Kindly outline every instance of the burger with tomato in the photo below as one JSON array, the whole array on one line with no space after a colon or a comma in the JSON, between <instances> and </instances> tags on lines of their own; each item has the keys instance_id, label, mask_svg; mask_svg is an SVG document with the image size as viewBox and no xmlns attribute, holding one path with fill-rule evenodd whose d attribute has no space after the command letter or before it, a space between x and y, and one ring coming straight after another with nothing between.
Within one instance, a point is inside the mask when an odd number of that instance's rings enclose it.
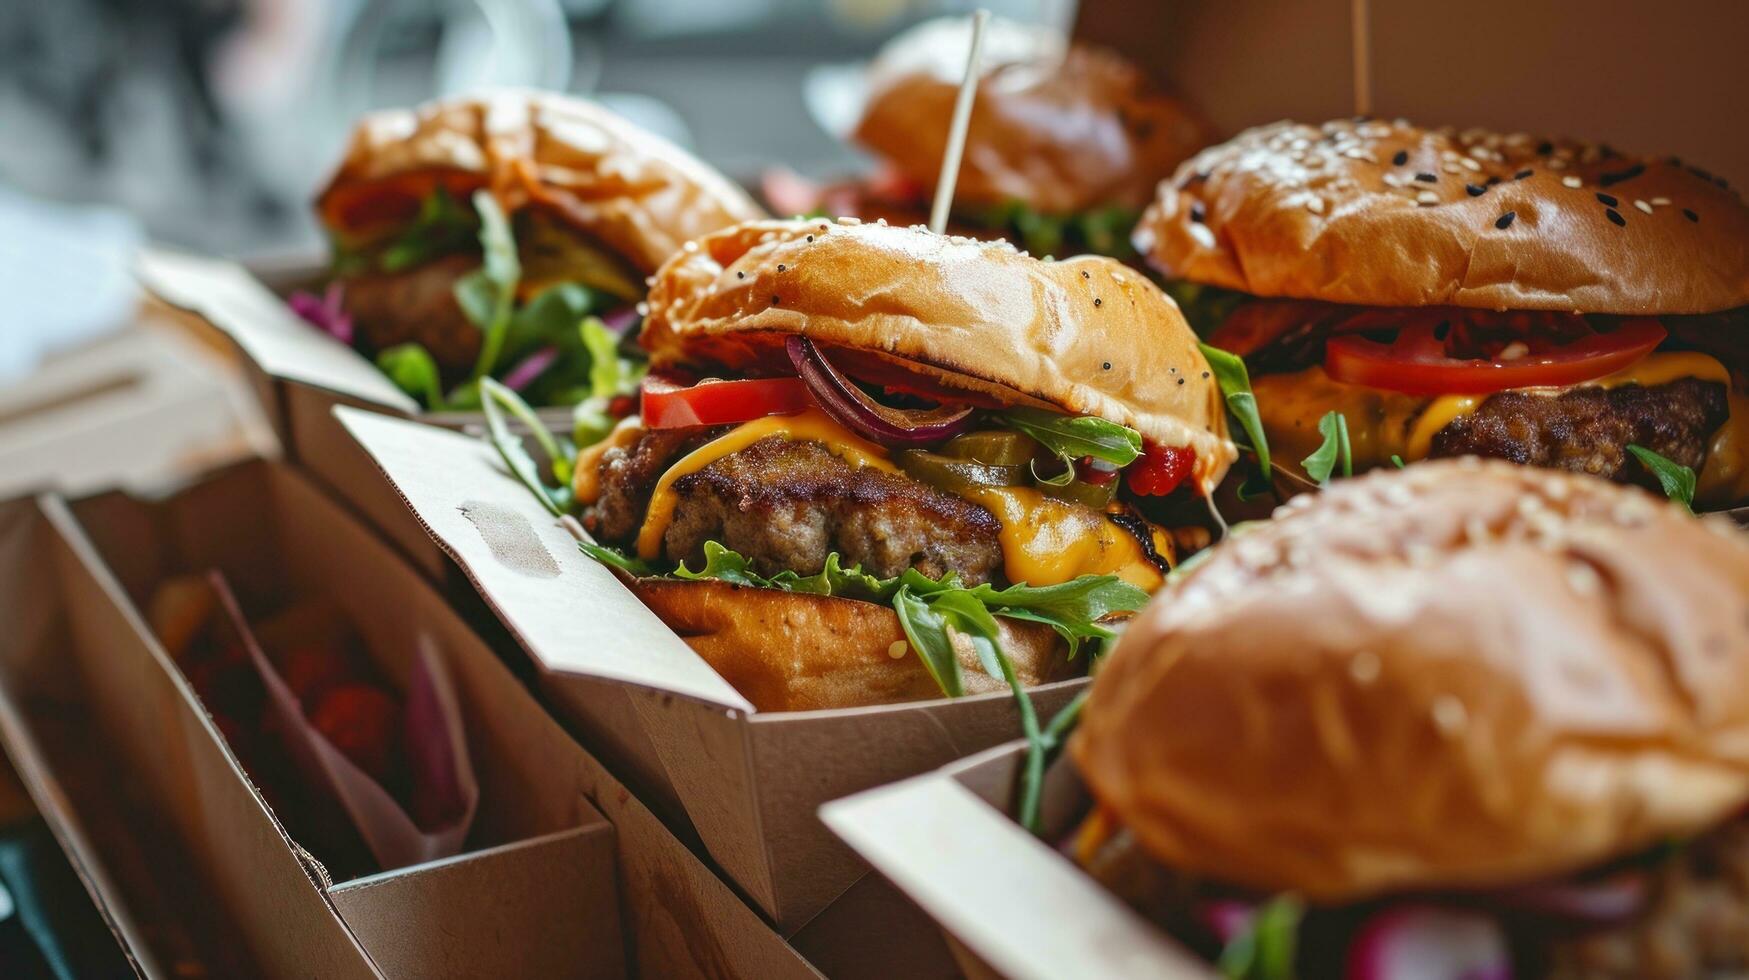
<instances>
[{"instance_id":1,"label":"burger with tomato","mask_svg":"<svg viewBox=\"0 0 1749 980\"><path fill-rule=\"evenodd\" d=\"M1095 806L1068 849L1098 880L1234 977L1655 980L1743 975L1749 960L1749 600L1749 539L1722 518L1696 518L1639 490L1584 476L1467 457L1378 472L1303 497L1209 552L1136 617L1095 678L1069 751Z\"/></svg>"},{"instance_id":2,"label":"burger with tomato","mask_svg":"<svg viewBox=\"0 0 1749 980\"><path fill-rule=\"evenodd\" d=\"M1140 606L1174 563L1178 538L1161 523L1175 501L1201 501L1235 459L1218 382L1173 305L1146 278L1108 258L1040 262L1008 246L881 224L800 219L748 223L701 238L665 264L653 279L641 342L651 358L637 413L567 463L569 491L550 496L556 507L574 506L591 538L584 550L622 570L633 591L761 710L843 707L1014 688L1081 673L1113 624Z\"/></svg>"},{"instance_id":3,"label":"burger with tomato","mask_svg":"<svg viewBox=\"0 0 1749 980\"><path fill-rule=\"evenodd\" d=\"M294 295L294 309L375 359L388 375L430 409L479 407L479 379L496 378L537 404L569 405L591 394L590 369L634 323L647 276L688 239L764 214L739 188L681 149L591 102L550 93L500 91L370 114L358 123L341 162L316 201L316 212L333 245L333 279L324 296Z\"/></svg>"},{"instance_id":4,"label":"burger with tomato","mask_svg":"<svg viewBox=\"0 0 1749 980\"><path fill-rule=\"evenodd\" d=\"M1355 468L1474 454L1651 485L1698 475L1697 500L1720 507L1749 496L1749 404L1743 397L1745 305L1749 303L1749 209L1721 178L1676 159L1629 156L1603 145L1486 132L1421 129L1401 121L1358 119L1315 126L1281 123L1254 129L1189 161L1162 187L1134 234L1137 247L1177 291L1188 317L1217 346L1243 356L1250 369L1258 413L1275 461L1289 477L1301 475L1293 462L1314 455L1341 420Z\"/></svg>"},{"instance_id":5,"label":"burger with tomato","mask_svg":"<svg viewBox=\"0 0 1749 980\"><path fill-rule=\"evenodd\" d=\"M1011 240L1037 256L1090 253L1130 257L1129 232L1157 184L1212 137L1204 123L1181 103L1159 91L1140 70L1109 50L1070 41L1047 27L996 18L987 23L981 59L983 74L977 87L950 219L958 233ZM925 221L940 172L971 37L966 18L929 20L889 41L868 71L868 98L851 137L880 160L872 178L820 188L779 170L766 179L767 201L779 212L852 215L904 224Z\"/></svg>"}]
</instances>

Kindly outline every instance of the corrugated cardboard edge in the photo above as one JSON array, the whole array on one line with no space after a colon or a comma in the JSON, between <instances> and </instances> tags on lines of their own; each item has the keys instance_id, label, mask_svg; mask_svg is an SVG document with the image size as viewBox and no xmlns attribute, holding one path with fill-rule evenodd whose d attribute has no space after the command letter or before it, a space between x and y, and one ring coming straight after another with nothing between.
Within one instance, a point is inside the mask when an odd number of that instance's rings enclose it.
<instances>
[{"instance_id":1,"label":"corrugated cardboard edge","mask_svg":"<svg viewBox=\"0 0 1749 980\"><path fill-rule=\"evenodd\" d=\"M613 680L705 703L725 711L752 712L752 706L649 610L605 567L584 555L570 535L500 464L493 449L479 438L343 407L335 412L348 431L363 445L431 536L453 558L514 635L547 672ZM454 465L460 459L477 465Z\"/></svg>"},{"instance_id":2,"label":"corrugated cardboard edge","mask_svg":"<svg viewBox=\"0 0 1749 980\"><path fill-rule=\"evenodd\" d=\"M1015 980L1053 980L1067 976L1207 980L1214 975L1205 963L1180 948L1064 858L964 785L954 772L975 779L1011 781L1022 746L1018 743L994 748L953 766L825 805L820 818L878 871L933 917L943 929L997 973Z\"/></svg>"}]
</instances>

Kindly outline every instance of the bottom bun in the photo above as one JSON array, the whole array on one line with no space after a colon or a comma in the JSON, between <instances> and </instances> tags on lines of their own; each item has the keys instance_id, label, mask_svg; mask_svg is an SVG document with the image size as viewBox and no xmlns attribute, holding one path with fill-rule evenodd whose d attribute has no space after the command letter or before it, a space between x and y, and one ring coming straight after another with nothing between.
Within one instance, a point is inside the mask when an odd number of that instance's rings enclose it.
<instances>
[{"instance_id":1,"label":"bottom bun","mask_svg":"<svg viewBox=\"0 0 1749 980\"><path fill-rule=\"evenodd\" d=\"M796 711L876 705L941 697L939 688L909 644L892 609L872 602L745 586L719 581L634 580L628 583L634 594L760 711ZM1063 640L1048 626L998 619L1001 646L1023 684L1030 687L1084 673L1086 657L1069 660ZM983 671L968 643L958 649L966 694L982 694L1007 689L1006 682Z\"/></svg>"}]
</instances>

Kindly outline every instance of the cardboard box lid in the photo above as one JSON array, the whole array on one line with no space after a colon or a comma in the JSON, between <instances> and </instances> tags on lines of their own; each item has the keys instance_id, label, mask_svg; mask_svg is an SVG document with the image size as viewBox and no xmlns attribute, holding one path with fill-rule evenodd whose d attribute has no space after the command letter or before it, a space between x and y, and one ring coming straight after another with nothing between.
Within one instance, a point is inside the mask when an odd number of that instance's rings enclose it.
<instances>
[{"instance_id":1,"label":"cardboard box lid","mask_svg":"<svg viewBox=\"0 0 1749 980\"><path fill-rule=\"evenodd\" d=\"M137 260L136 273L144 286L165 301L198 314L231 337L265 374L330 391L405 415L415 414L420 406L354 350L303 322L279 297L237 264L160 249L145 249Z\"/></svg>"},{"instance_id":2,"label":"cardboard box lid","mask_svg":"<svg viewBox=\"0 0 1749 980\"><path fill-rule=\"evenodd\" d=\"M618 681L695 700L727 710L752 713L752 705L625 588L610 570L583 554L570 534L504 468L495 451L481 439L340 406L335 415L376 460L421 521L464 570L481 594L545 671Z\"/></svg>"},{"instance_id":3,"label":"cardboard box lid","mask_svg":"<svg viewBox=\"0 0 1749 980\"><path fill-rule=\"evenodd\" d=\"M989 750L947 768L827 804L820 811L821 820L967 948L1002 976L1023 980L1049 980L1069 976L1205 980L1215 976L1208 965L1180 947L1104 889L1054 849L1028 832L966 785L1011 786L1024 745L1016 743Z\"/></svg>"}]
</instances>

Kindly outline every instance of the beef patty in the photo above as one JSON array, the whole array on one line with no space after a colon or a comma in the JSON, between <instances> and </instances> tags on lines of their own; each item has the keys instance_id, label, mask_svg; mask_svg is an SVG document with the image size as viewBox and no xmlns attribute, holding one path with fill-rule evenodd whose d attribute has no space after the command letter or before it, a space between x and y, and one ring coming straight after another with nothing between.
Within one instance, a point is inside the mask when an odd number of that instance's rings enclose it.
<instances>
[{"instance_id":1,"label":"beef patty","mask_svg":"<svg viewBox=\"0 0 1749 980\"><path fill-rule=\"evenodd\" d=\"M674 481L677 504L664 540L664 557L672 561L701 562L705 542L714 540L748 558L755 572L769 576L788 570L804 575L819 573L830 553L879 577L895 577L911 567L934 579L952 570L970 585L994 580L1001 566L1000 525L992 513L969 501L898 474L852 465L820 443L772 436ZM649 431L631 448L608 450L601 463L601 496L585 520L599 539L625 547L635 542L657 479L676 459L724 431L719 429Z\"/></svg>"},{"instance_id":2,"label":"beef patty","mask_svg":"<svg viewBox=\"0 0 1749 980\"><path fill-rule=\"evenodd\" d=\"M1519 390L1492 394L1476 411L1450 422L1432 437L1431 457L1471 455L1501 458L1522 464L1587 473L1615 481L1657 485L1655 480L1626 449L1632 443L1697 471L1704 465L1712 434L1728 419L1729 407L1724 384L1687 378L1656 386L1576 387L1553 397Z\"/></svg>"},{"instance_id":3,"label":"beef patty","mask_svg":"<svg viewBox=\"0 0 1749 980\"><path fill-rule=\"evenodd\" d=\"M481 265L478 255L455 254L438 258L402 272L365 274L345 280L344 303L367 343L376 352L410 341L423 345L446 374L470 369L479 354L482 338L479 329L465 317L453 294L455 282Z\"/></svg>"}]
</instances>

